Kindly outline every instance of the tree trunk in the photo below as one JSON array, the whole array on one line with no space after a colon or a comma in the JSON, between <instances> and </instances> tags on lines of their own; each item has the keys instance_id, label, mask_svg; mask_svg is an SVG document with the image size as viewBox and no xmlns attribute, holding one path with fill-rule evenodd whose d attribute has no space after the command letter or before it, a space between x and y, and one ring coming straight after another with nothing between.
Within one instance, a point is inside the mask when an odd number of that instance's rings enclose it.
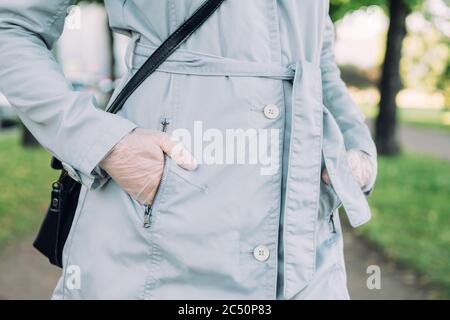
<instances>
[{"instance_id":1,"label":"tree trunk","mask_svg":"<svg viewBox=\"0 0 450 320\"><path fill-rule=\"evenodd\" d=\"M400 147L397 138L397 112L396 97L402 86L400 74L400 62L401 58L403 41L406 35L406 19L409 12L408 8L404 0L390 0L389 4L390 22L387 39L387 46L380 84L379 86L381 97L379 110L379 114L376 121L376 142L379 154L394 155L400 153Z\"/></svg>"}]
</instances>

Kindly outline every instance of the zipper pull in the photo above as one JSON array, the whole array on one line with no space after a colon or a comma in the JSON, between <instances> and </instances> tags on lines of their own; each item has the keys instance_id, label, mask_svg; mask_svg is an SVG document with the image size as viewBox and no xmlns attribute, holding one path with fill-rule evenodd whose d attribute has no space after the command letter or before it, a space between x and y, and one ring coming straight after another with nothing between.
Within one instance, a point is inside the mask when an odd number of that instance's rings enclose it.
<instances>
[{"instance_id":1,"label":"zipper pull","mask_svg":"<svg viewBox=\"0 0 450 320\"><path fill-rule=\"evenodd\" d=\"M149 228L151 223L150 219L152 211L152 206L150 205L146 205L145 207L144 218L144 222L143 224L144 228Z\"/></svg>"},{"instance_id":2,"label":"zipper pull","mask_svg":"<svg viewBox=\"0 0 450 320\"><path fill-rule=\"evenodd\" d=\"M334 212L332 212L330 216L329 222L331 227L331 230L333 234L336 234L336 230L334 220Z\"/></svg>"},{"instance_id":3,"label":"zipper pull","mask_svg":"<svg viewBox=\"0 0 450 320\"><path fill-rule=\"evenodd\" d=\"M163 132L167 132L167 128L170 124L170 122L168 118L162 118L161 121L161 127L162 125L161 130Z\"/></svg>"}]
</instances>

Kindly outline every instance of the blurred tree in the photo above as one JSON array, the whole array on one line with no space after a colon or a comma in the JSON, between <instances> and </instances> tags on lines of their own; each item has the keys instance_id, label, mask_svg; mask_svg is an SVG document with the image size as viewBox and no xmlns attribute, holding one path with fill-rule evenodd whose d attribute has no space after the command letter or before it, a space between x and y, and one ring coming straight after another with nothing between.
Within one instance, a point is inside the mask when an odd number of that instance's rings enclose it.
<instances>
[{"instance_id":1,"label":"blurred tree","mask_svg":"<svg viewBox=\"0 0 450 320\"><path fill-rule=\"evenodd\" d=\"M428 23L428 27L421 30L417 30L414 38L420 38L421 44L421 48L414 47L414 54L410 53L408 57L411 56L415 58L415 69L407 65L408 62L412 64L413 62L407 60L402 63L408 67L407 71L414 71L414 75L417 79L415 85L418 87L427 89L431 92L437 90L441 92L444 97L444 107L447 111L450 110L450 40L448 26L448 13L450 9L450 0L443 0L447 6L447 10L442 10L436 11L436 9L425 8L422 13L423 17ZM412 78L408 76L408 81Z\"/></svg>"},{"instance_id":2,"label":"blurred tree","mask_svg":"<svg viewBox=\"0 0 450 320\"><path fill-rule=\"evenodd\" d=\"M440 81L438 81L438 88L443 92L445 99L445 108L447 111L450 110L450 59L447 59L446 66L446 67L443 73L441 74Z\"/></svg>"},{"instance_id":3,"label":"blurred tree","mask_svg":"<svg viewBox=\"0 0 450 320\"><path fill-rule=\"evenodd\" d=\"M387 11L390 18L385 55L379 87L381 96L378 116L376 120L376 135L375 139L379 154L394 155L399 153L400 149L397 137L397 132L396 97L402 85L400 74L400 62L401 58L403 41L406 35L406 19L410 12L423 3L424 0L330 0L330 14L334 21L341 18L348 12L359 9L365 6L375 5L380 6Z\"/></svg>"},{"instance_id":4,"label":"blurred tree","mask_svg":"<svg viewBox=\"0 0 450 320\"><path fill-rule=\"evenodd\" d=\"M405 41L405 49L403 53L401 71L405 83L407 87L427 91L431 93L438 91L445 92L445 88L442 86L448 62L450 59L450 40L441 32L430 24L425 28L422 26L419 30L411 31Z\"/></svg>"},{"instance_id":5,"label":"blurred tree","mask_svg":"<svg viewBox=\"0 0 450 320\"><path fill-rule=\"evenodd\" d=\"M330 0L330 15L334 22L342 18L349 12L357 10L363 8L361 7L366 7L374 5L380 6L386 9L386 4L388 0Z\"/></svg>"},{"instance_id":6,"label":"blurred tree","mask_svg":"<svg viewBox=\"0 0 450 320\"><path fill-rule=\"evenodd\" d=\"M389 155L398 154L400 149L397 137L397 111L396 97L402 86L400 74L400 62L401 58L403 41L406 35L406 18L409 13L409 8L404 0L389 0L389 10L390 22L388 32L386 50L379 87L380 91L380 100L379 113L376 122L376 135L375 139L379 153Z\"/></svg>"},{"instance_id":7,"label":"blurred tree","mask_svg":"<svg viewBox=\"0 0 450 320\"><path fill-rule=\"evenodd\" d=\"M345 65L340 65L340 69L342 74L342 78L349 87L355 87L361 89L371 88L376 86L379 76L378 68L367 69L363 69L351 64L347 64Z\"/></svg>"}]
</instances>

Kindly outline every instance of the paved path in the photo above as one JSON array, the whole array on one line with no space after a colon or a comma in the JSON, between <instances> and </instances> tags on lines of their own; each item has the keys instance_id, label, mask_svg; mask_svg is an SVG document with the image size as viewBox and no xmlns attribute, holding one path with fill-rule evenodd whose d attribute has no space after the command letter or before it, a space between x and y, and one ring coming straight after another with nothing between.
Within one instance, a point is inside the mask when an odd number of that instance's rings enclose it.
<instances>
[{"instance_id":1,"label":"paved path","mask_svg":"<svg viewBox=\"0 0 450 320\"><path fill-rule=\"evenodd\" d=\"M404 148L416 151L423 153L427 153L445 159L450 160L450 133L442 129L437 129L407 126L405 125L400 128L399 134L399 138Z\"/></svg>"},{"instance_id":2,"label":"paved path","mask_svg":"<svg viewBox=\"0 0 450 320\"><path fill-rule=\"evenodd\" d=\"M35 250L32 246L33 237L29 237L20 242L9 246L4 249L0 258L0 299L48 299L51 295L52 291L55 286L60 273L59 269L50 265L47 260Z\"/></svg>"},{"instance_id":3,"label":"paved path","mask_svg":"<svg viewBox=\"0 0 450 320\"><path fill-rule=\"evenodd\" d=\"M349 290L352 299L428 299L434 297L434 293L422 287L414 275L409 271L400 269L385 259L375 250L363 240L350 232L347 227L345 234L345 248L347 264ZM60 273L59 269L49 265L45 259L31 247L32 238L27 238L21 242L6 248L0 258L0 298L7 299L46 299L50 296ZM408 149L431 154L450 160L450 135L446 131L408 127L404 126L400 131L400 137L403 145ZM366 272L369 265L378 265L381 270L381 290L368 290L366 283L368 275Z\"/></svg>"}]
</instances>

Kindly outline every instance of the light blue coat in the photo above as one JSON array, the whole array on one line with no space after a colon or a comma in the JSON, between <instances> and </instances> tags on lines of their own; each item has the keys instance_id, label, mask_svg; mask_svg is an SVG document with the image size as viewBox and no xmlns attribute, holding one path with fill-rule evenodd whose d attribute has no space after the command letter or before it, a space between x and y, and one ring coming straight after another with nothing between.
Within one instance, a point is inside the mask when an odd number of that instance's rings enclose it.
<instances>
[{"instance_id":1,"label":"light blue coat","mask_svg":"<svg viewBox=\"0 0 450 320\"><path fill-rule=\"evenodd\" d=\"M351 224L355 227L369 221L370 212L365 195L373 185L362 191L350 172L345 150L355 149L363 151L375 159L376 151L362 114L351 99L341 78L333 56L333 26L328 14L328 0L227 0L199 31L132 95L119 115L107 114L96 107L92 96L87 93L74 92L49 50L61 34L70 0L1 0L0 5L0 89L14 106L22 120L44 147L63 161L83 183L75 220L64 250L64 270L53 298L206 299L311 299L315 298L348 299L342 249L342 235L336 208L342 203ZM276 141L281 165L273 175L260 175L260 165L201 165L197 171L187 172L177 166L168 158L162 181L153 206L150 228L143 228L144 208L127 194L98 167L98 163L119 140L137 126L160 130L162 119L169 119L168 133L181 127L192 133L195 121L201 121L204 128L231 129L279 129L280 135ZM105 0L111 26L114 30L131 36L127 57L128 72L122 80L122 86L160 43L201 4L202 0ZM320 173L326 165L333 187L321 183ZM274 105L279 115L275 117L265 115L266 105Z\"/></svg>"}]
</instances>

